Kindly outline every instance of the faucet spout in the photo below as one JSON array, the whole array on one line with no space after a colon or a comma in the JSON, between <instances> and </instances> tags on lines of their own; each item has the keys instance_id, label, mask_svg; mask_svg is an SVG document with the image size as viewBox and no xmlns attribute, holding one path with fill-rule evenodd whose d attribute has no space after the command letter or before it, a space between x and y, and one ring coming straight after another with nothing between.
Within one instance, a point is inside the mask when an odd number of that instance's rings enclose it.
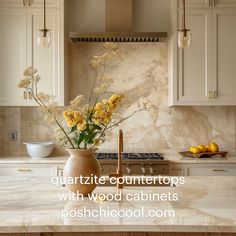
<instances>
[{"instance_id":1,"label":"faucet spout","mask_svg":"<svg viewBox=\"0 0 236 236\"><path fill-rule=\"evenodd\" d=\"M118 146L118 170L119 172L122 171L122 160L123 144L123 131L121 130L119 130Z\"/></svg>"},{"instance_id":2,"label":"faucet spout","mask_svg":"<svg viewBox=\"0 0 236 236\"><path fill-rule=\"evenodd\" d=\"M122 166L122 160L123 144L123 131L121 130L119 130L118 145L118 164L116 173L112 173L108 176L111 178L112 177L120 178L120 177L122 178L123 177ZM123 188L123 184L119 184L118 180L117 182L117 187L118 189L122 189Z\"/></svg>"}]
</instances>

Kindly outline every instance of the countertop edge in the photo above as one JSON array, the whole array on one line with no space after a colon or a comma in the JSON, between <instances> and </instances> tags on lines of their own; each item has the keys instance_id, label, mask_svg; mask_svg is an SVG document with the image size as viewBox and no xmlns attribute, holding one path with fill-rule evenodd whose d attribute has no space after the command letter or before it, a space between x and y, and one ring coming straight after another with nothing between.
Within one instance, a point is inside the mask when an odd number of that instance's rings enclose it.
<instances>
[{"instance_id":1,"label":"countertop edge","mask_svg":"<svg viewBox=\"0 0 236 236\"><path fill-rule=\"evenodd\" d=\"M44 233L48 232L48 233L52 232L57 233L72 233L79 232L77 233L92 232L158 232L185 232L189 232L196 233L194 232L217 233L236 233L236 226L214 226L200 225L196 226L191 225L185 226L187 225L122 225L122 227L119 225L80 225L76 226L76 225L53 226L49 225L37 226L14 226L14 230L12 226L0 226L0 234L5 233L33 233L40 232Z\"/></svg>"}]
</instances>

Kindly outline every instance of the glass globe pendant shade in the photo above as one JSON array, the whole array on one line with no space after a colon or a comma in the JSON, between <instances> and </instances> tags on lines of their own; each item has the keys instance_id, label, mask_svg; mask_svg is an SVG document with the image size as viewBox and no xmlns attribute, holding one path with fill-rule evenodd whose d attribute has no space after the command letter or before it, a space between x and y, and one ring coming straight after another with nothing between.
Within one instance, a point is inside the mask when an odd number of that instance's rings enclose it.
<instances>
[{"instance_id":1,"label":"glass globe pendant shade","mask_svg":"<svg viewBox=\"0 0 236 236\"><path fill-rule=\"evenodd\" d=\"M37 43L38 47L45 48L45 49L50 47L51 41L51 34L50 30L46 29L42 29L38 31L37 39Z\"/></svg>"},{"instance_id":2,"label":"glass globe pendant shade","mask_svg":"<svg viewBox=\"0 0 236 236\"><path fill-rule=\"evenodd\" d=\"M178 33L178 47L181 48L190 48L192 40L192 38L191 31L189 29L185 29L183 30L179 30Z\"/></svg>"}]
</instances>

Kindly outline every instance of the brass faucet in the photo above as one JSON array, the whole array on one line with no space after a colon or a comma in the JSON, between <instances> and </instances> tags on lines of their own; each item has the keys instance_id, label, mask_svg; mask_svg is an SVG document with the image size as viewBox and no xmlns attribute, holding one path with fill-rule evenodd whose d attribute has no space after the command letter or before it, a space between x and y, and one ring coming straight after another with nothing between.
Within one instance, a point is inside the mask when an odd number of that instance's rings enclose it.
<instances>
[{"instance_id":1,"label":"brass faucet","mask_svg":"<svg viewBox=\"0 0 236 236\"><path fill-rule=\"evenodd\" d=\"M123 131L121 130L119 130L118 145L118 165L116 173L113 173L109 174L109 178L113 177L120 178L118 177L123 177L122 166L122 160L123 144ZM117 183L117 187L118 189L122 189L123 188L123 184L121 184Z\"/></svg>"}]
</instances>

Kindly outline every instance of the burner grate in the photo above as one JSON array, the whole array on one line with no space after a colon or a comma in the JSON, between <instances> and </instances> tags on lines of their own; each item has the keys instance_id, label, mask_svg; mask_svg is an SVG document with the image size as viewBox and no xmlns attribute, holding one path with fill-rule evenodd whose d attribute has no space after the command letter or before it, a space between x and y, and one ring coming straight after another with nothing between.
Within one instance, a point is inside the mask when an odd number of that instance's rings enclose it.
<instances>
[{"instance_id":1,"label":"burner grate","mask_svg":"<svg viewBox=\"0 0 236 236\"><path fill-rule=\"evenodd\" d=\"M122 159L127 160L164 160L163 154L159 153L122 153ZM105 159L109 160L118 159L118 154L116 153L96 153L97 159L101 160Z\"/></svg>"}]
</instances>

